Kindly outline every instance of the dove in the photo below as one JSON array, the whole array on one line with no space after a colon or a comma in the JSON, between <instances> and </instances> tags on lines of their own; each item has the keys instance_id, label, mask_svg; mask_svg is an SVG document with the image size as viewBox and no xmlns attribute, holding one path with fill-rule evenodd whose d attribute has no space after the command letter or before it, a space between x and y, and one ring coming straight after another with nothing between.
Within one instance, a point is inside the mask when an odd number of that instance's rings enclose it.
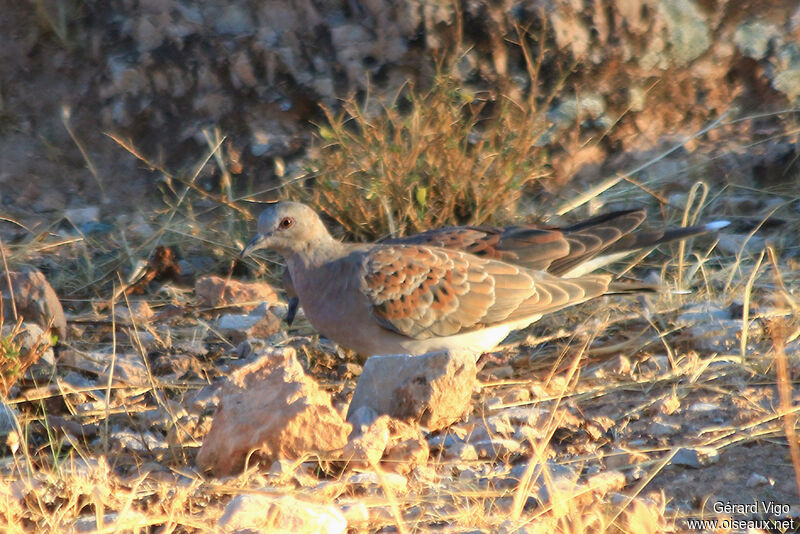
<instances>
[{"instance_id":1,"label":"dove","mask_svg":"<svg viewBox=\"0 0 800 534\"><path fill-rule=\"evenodd\" d=\"M591 274L594 270L636 250L668 241L724 228L726 221L659 232L633 232L647 216L643 210L619 211L601 215L562 229L524 225L503 228L470 226L435 229L409 237L377 243L346 243L333 238L315 210L298 202L280 202L267 207L258 220L257 234L242 251L242 258L258 249L271 249L286 259L288 280L313 327L330 339L365 356L398 353L416 355L445 350L482 354L496 347L511 331L525 328L546 314L607 294L643 290L643 286L630 286L614 282L610 274Z\"/></svg>"}]
</instances>

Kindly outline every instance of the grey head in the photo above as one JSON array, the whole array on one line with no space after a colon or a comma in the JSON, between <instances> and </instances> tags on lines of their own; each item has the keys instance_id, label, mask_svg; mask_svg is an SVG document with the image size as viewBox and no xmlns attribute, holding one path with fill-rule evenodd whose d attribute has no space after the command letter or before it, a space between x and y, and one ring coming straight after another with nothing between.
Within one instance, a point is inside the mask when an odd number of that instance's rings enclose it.
<instances>
[{"instance_id":1,"label":"grey head","mask_svg":"<svg viewBox=\"0 0 800 534\"><path fill-rule=\"evenodd\" d=\"M256 236L248 242L242 251L240 257L245 257L256 250L263 249L273 250L285 256L304 253L319 247L335 242L315 211L302 203L285 201L270 205L261 214L258 219Z\"/></svg>"}]
</instances>

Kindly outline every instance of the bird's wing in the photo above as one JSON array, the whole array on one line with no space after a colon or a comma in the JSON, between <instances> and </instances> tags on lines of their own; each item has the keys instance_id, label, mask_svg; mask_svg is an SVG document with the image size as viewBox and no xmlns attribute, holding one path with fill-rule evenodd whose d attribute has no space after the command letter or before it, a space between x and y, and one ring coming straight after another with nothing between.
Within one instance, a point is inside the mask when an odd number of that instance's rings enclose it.
<instances>
[{"instance_id":1,"label":"bird's wing","mask_svg":"<svg viewBox=\"0 0 800 534\"><path fill-rule=\"evenodd\" d=\"M377 245L364 256L360 273L360 290L368 299L373 317L385 328L415 339L449 336L506 323L519 323L530 317L532 321L541 315L602 294L608 286L611 277L601 275L562 279L548 274L450 249L410 245Z\"/></svg>"}]
</instances>

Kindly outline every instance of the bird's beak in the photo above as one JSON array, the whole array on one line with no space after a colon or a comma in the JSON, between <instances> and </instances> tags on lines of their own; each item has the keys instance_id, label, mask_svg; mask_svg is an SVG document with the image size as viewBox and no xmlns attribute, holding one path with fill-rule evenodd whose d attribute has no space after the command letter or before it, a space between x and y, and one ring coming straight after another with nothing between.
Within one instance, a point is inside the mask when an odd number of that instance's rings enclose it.
<instances>
[{"instance_id":1,"label":"bird's beak","mask_svg":"<svg viewBox=\"0 0 800 534\"><path fill-rule=\"evenodd\" d=\"M264 234L257 234L254 238L249 241L242 250L240 254L240 259L244 258L253 252L257 250L265 248L267 242L270 235Z\"/></svg>"}]
</instances>

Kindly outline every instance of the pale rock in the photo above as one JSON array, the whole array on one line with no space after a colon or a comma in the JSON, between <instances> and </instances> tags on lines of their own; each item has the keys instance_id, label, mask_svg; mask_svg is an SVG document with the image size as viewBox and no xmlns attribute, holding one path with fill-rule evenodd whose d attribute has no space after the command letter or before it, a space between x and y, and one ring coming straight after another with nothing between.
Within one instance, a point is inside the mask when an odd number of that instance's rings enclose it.
<instances>
[{"instance_id":1,"label":"pale rock","mask_svg":"<svg viewBox=\"0 0 800 534\"><path fill-rule=\"evenodd\" d=\"M361 523L367 523L369 520L369 511L364 503L359 501L354 503L341 505L341 511L350 526L351 525Z\"/></svg>"},{"instance_id":2,"label":"pale rock","mask_svg":"<svg viewBox=\"0 0 800 534\"><path fill-rule=\"evenodd\" d=\"M218 412L197 456L197 463L202 469L211 471L218 476L228 475L240 470L251 451L257 451L259 457L270 463L279 458L293 459L312 452L324 452L340 449L346 445L351 426L343 421L331 404L330 395L321 389L315 381L305 375L292 348L271 351L252 363L233 371L225 388Z\"/></svg>"},{"instance_id":3,"label":"pale rock","mask_svg":"<svg viewBox=\"0 0 800 534\"><path fill-rule=\"evenodd\" d=\"M154 314L153 310L146 301L134 301L129 303L130 306L115 306L114 310L114 314L117 320L124 323L128 324L135 323L137 326L148 322L153 318Z\"/></svg>"},{"instance_id":4,"label":"pale rock","mask_svg":"<svg viewBox=\"0 0 800 534\"><path fill-rule=\"evenodd\" d=\"M125 451L148 452L157 449L167 449L168 444L166 439L149 431L136 431L129 428L115 426L109 436L109 440L112 445L112 450L118 452Z\"/></svg>"},{"instance_id":5,"label":"pale rock","mask_svg":"<svg viewBox=\"0 0 800 534\"><path fill-rule=\"evenodd\" d=\"M361 406L368 406L379 414L386 414L398 419L408 419L416 421L430 430L441 429L460 419L469 409L472 390L476 383L476 369L474 356L466 354L457 355L447 352L439 352L419 356L397 355L373 356L368 359L359 378L348 412L348 421Z\"/></svg>"},{"instance_id":6,"label":"pale rock","mask_svg":"<svg viewBox=\"0 0 800 534\"><path fill-rule=\"evenodd\" d=\"M88 207L68 209L64 211L64 217L70 221L74 225L79 227L86 224L98 222L100 217L100 208L96 206L90 206Z\"/></svg>"},{"instance_id":7,"label":"pale rock","mask_svg":"<svg viewBox=\"0 0 800 534\"><path fill-rule=\"evenodd\" d=\"M0 332L0 336L8 342L11 353L0 356L0 393L7 395L10 389L16 381L27 375L29 379L49 382L55 372L55 359L50 336L38 324L31 322L21 324L18 330L15 324L5 324ZM16 349L16 354L12 353Z\"/></svg>"},{"instance_id":8,"label":"pale rock","mask_svg":"<svg viewBox=\"0 0 800 534\"><path fill-rule=\"evenodd\" d=\"M512 454L519 452L522 447L518 441L512 439L502 438L494 438L470 443L475 449L479 458L506 458Z\"/></svg>"},{"instance_id":9,"label":"pale rock","mask_svg":"<svg viewBox=\"0 0 800 534\"><path fill-rule=\"evenodd\" d=\"M390 440L385 450L382 464L387 470L406 475L419 467L425 465L428 460L430 450L428 444L419 428L395 419L388 419L388 426L390 433Z\"/></svg>"},{"instance_id":10,"label":"pale rock","mask_svg":"<svg viewBox=\"0 0 800 534\"><path fill-rule=\"evenodd\" d=\"M0 296L2 296L3 312L3 318L7 324L16 322L14 315L14 305L18 314L24 321L36 323L43 328L51 327L63 340L67 335L66 320L61 303L52 287L41 272L29 270L27 271L7 271L0 274ZM9 292L9 279L11 290ZM13 292L13 304L11 296Z\"/></svg>"},{"instance_id":11,"label":"pale rock","mask_svg":"<svg viewBox=\"0 0 800 534\"><path fill-rule=\"evenodd\" d=\"M474 445L462 442L455 442L445 447L443 455L445 460L470 461L478 460L478 452Z\"/></svg>"},{"instance_id":12,"label":"pale rock","mask_svg":"<svg viewBox=\"0 0 800 534\"><path fill-rule=\"evenodd\" d=\"M239 345L248 339L265 339L280 331L280 319L262 304L246 315L240 314L226 314L220 317L217 324L217 329L225 335L233 343Z\"/></svg>"},{"instance_id":13,"label":"pale rock","mask_svg":"<svg viewBox=\"0 0 800 534\"><path fill-rule=\"evenodd\" d=\"M698 468L717 463L719 459L719 453L714 447L699 447L691 448L681 447L671 459L670 464L694 468Z\"/></svg>"},{"instance_id":14,"label":"pale rock","mask_svg":"<svg viewBox=\"0 0 800 534\"><path fill-rule=\"evenodd\" d=\"M655 408L658 412L666 415L670 415L676 412L680 407L680 399L675 395L670 395L658 401L655 405Z\"/></svg>"},{"instance_id":15,"label":"pale rock","mask_svg":"<svg viewBox=\"0 0 800 534\"><path fill-rule=\"evenodd\" d=\"M245 494L234 497L226 507L224 513L216 525L220 532L265 532L307 534L344 534L347 530L347 521L340 511L334 507L301 500L289 495L278 497L260 494Z\"/></svg>"},{"instance_id":16,"label":"pale rock","mask_svg":"<svg viewBox=\"0 0 800 534\"><path fill-rule=\"evenodd\" d=\"M248 311L253 309L263 302L271 304L278 303L279 299L277 293L269 284L262 282L242 282L228 279L217 276L204 276L197 279L195 283L195 292L203 306L218 307L237 306Z\"/></svg>"},{"instance_id":17,"label":"pale rock","mask_svg":"<svg viewBox=\"0 0 800 534\"><path fill-rule=\"evenodd\" d=\"M770 480L762 475L754 472L749 477L746 482L746 487L751 488L763 486L770 484Z\"/></svg>"},{"instance_id":18,"label":"pale rock","mask_svg":"<svg viewBox=\"0 0 800 534\"><path fill-rule=\"evenodd\" d=\"M11 432L17 430L17 425L16 421L18 420L19 414L15 407L10 405L4 400L0 398L0 443L4 442L7 435Z\"/></svg>"},{"instance_id":19,"label":"pale rock","mask_svg":"<svg viewBox=\"0 0 800 534\"><path fill-rule=\"evenodd\" d=\"M383 416L377 419L362 432L357 429L353 432L357 436L352 436L342 451L342 460L348 463L348 467L359 469L366 469L377 464L383 455L385 449L389 442L390 436L388 425L389 417Z\"/></svg>"},{"instance_id":20,"label":"pale rock","mask_svg":"<svg viewBox=\"0 0 800 534\"><path fill-rule=\"evenodd\" d=\"M678 434L681 430L680 425L666 423L658 421L654 421L649 425L648 429L648 433L653 436L658 438L662 437L666 437Z\"/></svg>"},{"instance_id":21,"label":"pale rock","mask_svg":"<svg viewBox=\"0 0 800 534\"><path fill-rule=\"evenodd\" d=\"M286 484L293 481L303 487L314 487L319 485L319 479L313 475L313 467L307 464L295 460L277 459L271 465L269 471L269 475L275 478L278 484Z\"/></svg>"},{"instance_id":22,"label":"pale rock","mask_svg":"<svg viewBox=\"0 0 800 534\"><path fill-rule=\"evenodd\" d=\"M628 450L620 448L616 448L605 455L606 467L611 470L615 470L635 465L647 460L647 456L637 451Z\"/></svg>"},{"instance_id":23,"label":"pale rock","mask_svg":"<svg viewBox=\"0 0 800 534\"><path fill-rule=\"evenodd\" d=\"M407 438L387 448L382 464L386 469L400 474L407 475L419 466L423 466L427 463L430 454L427 442L421 438Z\"/></svg>"},{"instance_id":24,"label":"pale rock","mask_svg":"<svg viewBox=\"0 0 800 534\"><path fill-rule=\"evenodd\" d=\"M397 473L389 472L383 472L379 475L373 471L369 471L351 475L347 480L347 485L358 493L365 493L369 495L375 495L384 493L385 488L395 494L404 494L408 492L408 481L406 477Z\"/></svg>"}]
</instances>

